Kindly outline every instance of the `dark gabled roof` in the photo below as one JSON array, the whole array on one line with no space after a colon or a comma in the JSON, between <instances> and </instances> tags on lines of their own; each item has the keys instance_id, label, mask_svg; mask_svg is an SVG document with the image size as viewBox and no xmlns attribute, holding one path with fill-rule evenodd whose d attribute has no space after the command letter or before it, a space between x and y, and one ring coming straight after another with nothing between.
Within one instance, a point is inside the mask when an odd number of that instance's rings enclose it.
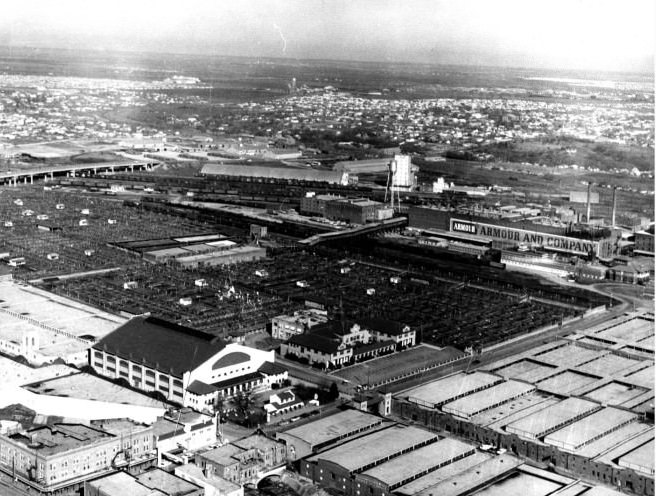
<instances>
[{"instance_id":1,"label":"dark gabled roof","mask_svg":"<svg viewBox=\"0 0 656 496\"><path fill-rule=\"evenodd\" d=\"M355 324L354 322L346 320L333 320L318 324L309 329L308 333L314 336L318 336L329 339L338 339L342 336L349 334L352 328Z\"/></svg>"},{"instance_id":2,"label":"dark gabled roof","mask_svg":"<svg viewBox=\"0 0 656 496\"><path fill-rule=\"evenodd\" d=\"M369 318L367 319L362 319L358 321L363 328L380 332L389 335L395 335L402 334L406 325L392 320L377 318Z\"/></svg>"},{"instance_id":3,"label":"dark gabled roof","mask_svg":"<svg viewBox=\"0 0 656 496\"><path fill-rule=\"evenodd\" d=\"M211 385L209 385L201 381L195 380L197 381L192 382L187 389L188 392L197 395L204 395L213 393L217 391L217 388Z\"/></svg>"},{"instance_id":4,"label":"dark gabled roof","mask_svg":"<svg viewBox=\"0 0 656 496\"><path fill-rule=\"evenodd\" d=\"M132 319L93 345L93 348L139 363L151 368L180 377L187 371L191 371L212 357L225 348L226 343L214 336L200 331L182 326L151 316L140 316Z\"/></svg>"},{"instance_id":5,"label":"dark gabled roof","mask_svg":"<svg viewBox=\"0 0 656 496\"><path fill-rule=\"evenodd\" d=\"M269 376L282 374L288 370L287 368L274 362L265 361L259 368L258 371L265 376Z\"/></svg>"},{"instance_id":6,"label":"dark gabled roof","mask_svg":"<svg viewBox=\"0 0 656 496\"><path fill-rule=\"evenodd\" d=\"M232 386L248 382L252 380L262 378L262 375L258 372L254 372L236 377L217 382L212 384L212 386L220 390Z\"/></svg>"},{"instance_id":7,"label":"dark gabled roof","mask_svg":"<svg viewBox=\"0 0 656 496\"><path fill-rule=\"evenodd\" d=\"M312 334L301 334L292 336L289 340L288 343L300 346L304 346L311 349L329 354L337 353L340 342L328 339L324 337Z\"/></svg>"},{"instance_id":8,"label":"dark gabled roof","mask_svg":"<svg viewBox=\"0 0 656 496\"><path fill-rule=\"evenodd\" d=\"M396 345L395 341L387 340L389 341L374 342L366 344L358 345L353 349L353 355L355 356L380 349L385 348Z\"/></svg>"},{"instance_id":9,"label":"dark gabled roof","mask_svg":"<svg viewBox=\"0 0 656 496\"><path fill-rule=\"evenodd\" d=\"M277 394L278 398L279 398L281 403L278 404L280 404L289 403L287 402L295 401L295 396L293 392L288 391L284 391L282 392Z\"/></svg>"}]
</instances>

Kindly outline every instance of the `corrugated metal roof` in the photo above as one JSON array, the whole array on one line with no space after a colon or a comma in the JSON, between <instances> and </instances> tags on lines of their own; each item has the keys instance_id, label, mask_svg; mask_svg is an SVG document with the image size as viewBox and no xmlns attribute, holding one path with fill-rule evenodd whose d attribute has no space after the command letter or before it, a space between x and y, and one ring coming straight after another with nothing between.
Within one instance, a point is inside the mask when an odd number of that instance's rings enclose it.
<instances>
[{"instance_id":1,"label":"corrugated metal roof","mask_svg":"<svg viewBox=\"0 0 656 496\"><path fill-rule=\"evenodd\" d=\"M345 184L348 177L345 173L337 171L320 171L312 169L300 169L276 167L254 166L227 164L205 164L201 170L201 174L234 176L255 177L271 178L326 182L332 183Z\"/></svg>"}]
</instances>

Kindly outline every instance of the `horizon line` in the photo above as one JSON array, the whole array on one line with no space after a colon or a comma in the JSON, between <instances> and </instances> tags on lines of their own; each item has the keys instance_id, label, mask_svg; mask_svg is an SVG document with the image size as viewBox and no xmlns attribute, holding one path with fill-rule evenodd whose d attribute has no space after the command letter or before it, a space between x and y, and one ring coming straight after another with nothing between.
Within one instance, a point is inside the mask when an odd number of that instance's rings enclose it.
<instances>
[{"instance_id":1,"label":"horizon line","mask_svg":"<svg viewBox=\"0 0 656 496\"><path fill-rule=\"evenodd\" d=\"M627 74L645 76L655 76L654 67L648 70L634 70L578 68L570 68L538 66L533 67L506 65L493 65L470 63L456 63L384 60L373 60L308 57L301 58L289 56L247 55L215 54L199 52L182 52L104 48L90 47L78 48L54 46L8 45L0 44L0 50L4 49L9 50L15 49L20 50L51 50L55 51L126 54L130 55L143 54L161 56L182 56L205 57L210 56L222 59L238 59L309 62L339 63L382 64L387 65L441 67L456 67L502 69L522 71L554 71L571 72L575 71L605 74Z\"/></svg>"}]
</instances>

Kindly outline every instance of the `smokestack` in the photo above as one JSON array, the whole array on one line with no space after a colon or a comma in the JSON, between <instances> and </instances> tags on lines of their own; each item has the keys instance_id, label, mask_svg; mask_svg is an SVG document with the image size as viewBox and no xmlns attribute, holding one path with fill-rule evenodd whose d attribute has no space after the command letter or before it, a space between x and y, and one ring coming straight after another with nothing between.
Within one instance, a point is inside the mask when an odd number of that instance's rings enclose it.
<instances>
[{"instance_id":1,"label":"smokestack","mask_svg":"<svg viewBox=\"0 0 656 496\"><path fill-rule=\"evenodd\" d=\"M587 216L586 214L587 223L590 224L591 206L591 187L592 183L588 181L587 198Z\"/></svg>"},{"instance_id":2,"label":"smokestack","mask_svg":"<svg viewBox=\"0 0 656 496\"><path fill-rule=\"evenodd\" d=\"M611 227L615 229L616 215L616 194L617 186L613 187L612 208Z\"/></svg>"}]
</instances>

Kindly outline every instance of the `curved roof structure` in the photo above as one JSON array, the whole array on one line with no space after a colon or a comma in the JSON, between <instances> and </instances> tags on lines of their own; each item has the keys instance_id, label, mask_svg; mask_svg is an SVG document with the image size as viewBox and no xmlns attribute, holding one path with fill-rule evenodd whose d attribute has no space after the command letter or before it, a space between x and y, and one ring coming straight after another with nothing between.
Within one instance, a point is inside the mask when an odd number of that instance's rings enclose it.
<instances>
[{"instance_id":1,"label":"curved roof structure","mask_svg":"<svg viewBox=\"0 0 656 496\"><path fill-rule=\"evenodd\" d=\"M308 168L304 169L296 168L271 167L229 164L217 164L209 163L204 165L201 171L201 174L212 175L271 178L278 179L284 179L304 181L326 182L344 185L348 183L348 173L340 171L321 171Z\"/></svg>"}]
</instances>

